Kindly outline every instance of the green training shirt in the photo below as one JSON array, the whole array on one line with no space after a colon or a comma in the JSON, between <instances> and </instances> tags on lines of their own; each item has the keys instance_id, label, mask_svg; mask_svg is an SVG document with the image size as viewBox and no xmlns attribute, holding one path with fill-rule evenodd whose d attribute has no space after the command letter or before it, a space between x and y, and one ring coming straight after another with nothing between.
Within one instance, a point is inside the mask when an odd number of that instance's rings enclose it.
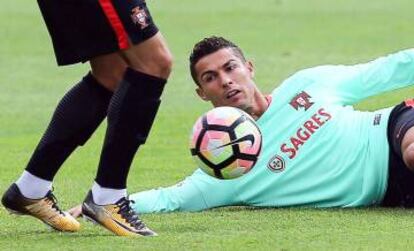
<instances>
[{"instance_id":1,"label":"green training shirt","mask_svg":"<svg viewBox=\"0 0 414 251\"><path fill-rule=\"evenodd\" d=\"M214 207L234 205L267 206L281 207L286 206L335 207L351 207L373 205L381 202L387 188L389 147L386 136L387 124L391 108L370 112L353 110L352 105L368 97L407 86L414 83L414 49L402 51L364 64L349 66L321 66L300 71L287 79L271 93L272 100L267 110L257 121L263 136L263 149L257 164L250 172L239 178L232 180L220 180L209 176L198 169L183 181L171 187L155 189L134 194L130 197L136 202L132 207L139 212L197 211Z\"/></svg>"}]
</instances>

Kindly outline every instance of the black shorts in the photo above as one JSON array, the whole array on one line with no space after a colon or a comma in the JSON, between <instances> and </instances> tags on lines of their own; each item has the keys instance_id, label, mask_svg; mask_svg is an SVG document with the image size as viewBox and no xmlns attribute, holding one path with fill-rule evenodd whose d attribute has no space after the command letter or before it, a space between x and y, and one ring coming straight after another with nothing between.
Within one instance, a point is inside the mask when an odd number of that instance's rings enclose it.
<instances>
[{"instance_id":1,"label":"black shorts","mask_svg":"<svg viewBox=\"0 0 414 251\"><path fill-rule=\"evenodd\" d=\"M159 31L154 23L144 0L38 0L39 6L48 29L52 40L56 58L58 65L65 65L88 61L94 57L126 49L132 44L136 44L148 39L156 34Z\"/></svg>"},{"instance_id":2,"label":"black shorts","mask_svg":"<svg viewBox=\"0 0 414 251\"><path fill-rule=\"evenodd\" d=\"M414 207L414 172L410 171L403 161L402 157L401 146L402 140L407 130L414 126L414 100L408 100L398 105L392 110L388 123L387 136L390 147L389 158L389 174L388 185L384 199L381 205L389 207L403 207L410 208Z\"/></svg>"}]
</instances>

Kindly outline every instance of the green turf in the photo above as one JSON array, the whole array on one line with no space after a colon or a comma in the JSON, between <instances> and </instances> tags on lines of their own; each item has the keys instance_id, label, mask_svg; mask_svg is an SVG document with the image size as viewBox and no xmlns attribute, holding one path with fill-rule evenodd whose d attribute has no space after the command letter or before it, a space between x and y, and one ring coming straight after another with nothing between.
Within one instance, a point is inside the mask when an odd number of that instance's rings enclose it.
<instances>
[{"instance_id":1,"label":"green turf","mask_svg":"<svg viewBox=\"0 0 414 251\"><path fill-rule=\"evenodd\" d=\"M135 160L129 178L129 191L136 191L159 186L173 184L192 172L194 168L187 146L188 134L193 123L199 114L209 108L209 104L198 101L188 71L187 57L192 45L201 38L214 34L223 35L233 40L246 50L246 55L256 64L256 81L268 93L285 78L299 69L321 64L350 64L367 61L376 57L414 45L414 2L410 0L381 0L371 1L349 0L301 0L211 1L170 0L166 1L147 1L153 14L169 43L175 58L174 70L166 91L164 101L149 139ZM33 219L10 217L4 209L0 208L0 250L30 249L35 250L116 250L136 249L159 250L393 250L412 250L414 246L413 235L414 223L412 210L362 209L342 210L282 209L255 209L238 207L218 209L200 213L144 215L145 221L161 235L156 238L131 239L114 237L104 230L84 222L82 231L75 234L59 234L48 230ZM48 122L49 117L59 99L67 89L85 73L87 65L56 68L47 32L34 1L15 0L2 3L0 16L0 191L4 191L20 174ZM79 203L92 183L104 131L101 127L89 143L69 159L55 181L56 194L64 208ZM363 109L373 109L394 104L406 97L414 97L414 88L367 100L358 106Z\"/></svg>"}]
</instances>

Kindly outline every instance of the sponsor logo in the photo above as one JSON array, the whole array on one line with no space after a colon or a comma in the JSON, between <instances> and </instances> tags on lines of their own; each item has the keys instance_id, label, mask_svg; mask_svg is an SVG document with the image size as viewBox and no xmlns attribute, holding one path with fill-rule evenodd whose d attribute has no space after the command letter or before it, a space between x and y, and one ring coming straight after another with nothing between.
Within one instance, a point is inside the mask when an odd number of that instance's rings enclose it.
<instances>
[{"instance_id":1,"label":"sponsor logo","mask_svg":"<svg viewBox=\"0 0 414 251\"><path fill-rule=\"evenodd\" d=\"M272 157L268 163L267 166L270 171L278 173L278 172L282 172L285 168L285 162L281 156L277 155L276 155Z\"/></svg>"},{"instance_id":2,"label":"sponsor logo","mask_svg":"<svg viewBox=\"0 0 414 251\"><path fill-rule=\"evenodd\" d=\"M381 114L376 114L374 117L373 123L374 127L375 125L379 125L381 121Z\"/></svg>"},{"instance_id":3,"label":"sponsor logo","mask_svg":"<svg viewBox=\"0 0 414 251\"><path fill-rule=\"evenodd\" d=\"M290 101L290 105L296 110L299 110L300 108L304 108L306 112L309 108L315 103L310 101L311 97L309 94L304 91L303 91L297 95Z\"/></svg>"},{"instance_id":4,"label":"sponsor logo","mask_svg":"<svg viewBox=\"0 0 414 251\"><path fill-rule=\"evenodd\" d=\"M290 137L289 141L284 143L280 146L280 150L284 153L286 153L289 159L292 159L296 157L300 147L304 145L311 137L314 133L320 129L324 124L333 117L327 112L326 112L324 108L320 108L317 112L311 116L311 118L304 122L301 127L297 129L295 134Z\"/></svg>"},{"instance_id":5,"label":"sponsor logo","mask_svg":"<svg viewBox=\"0 0 414 251\"><path fill-rule=\"evenodd\" d=\"M132 12L131 16L133 23L140 27L142 29L146 28L148 26L147 19L147 14L144 9L141 9L140 7L136 7L130 11Z\"/></svg>"},{"instance_id":6,"label":"sponsor logo","mask_svg":"<svg viewBox=\"0 0 414 251\"><path fill-rule=\"evenodd\" d=\"M222 148L228 146L233 145L246 141L250 141L252 147L253 143L254 145L255 139L255 138L253 134L248 134L238 139L231 141L230 142L217 147L210 150L214 150Z\"/></svg>"}]
</instances>

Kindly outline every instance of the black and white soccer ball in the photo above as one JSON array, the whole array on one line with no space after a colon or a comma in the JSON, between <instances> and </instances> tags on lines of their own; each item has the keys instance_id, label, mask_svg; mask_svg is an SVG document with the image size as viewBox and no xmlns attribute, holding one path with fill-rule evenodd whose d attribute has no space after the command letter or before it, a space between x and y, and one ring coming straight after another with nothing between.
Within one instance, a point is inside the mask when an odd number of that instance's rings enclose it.
<instances>
[{"instance_id":1,"label":"black and white soccer ball","mask_svg":"<svg viewBox=\"0 0 414 251\"><path fill-rule=\"evenodd\" d=\"M240 109L232 107L219 107L211 110L201 116L194 125L190 139L190 147L191 153L198 166L206 173L214 177L221 179L231 179L239 177L248 172L253 168L257 161L261 151L262 145L262 135L259 128L252 117Z\"/></svg>"}]
</instances>

